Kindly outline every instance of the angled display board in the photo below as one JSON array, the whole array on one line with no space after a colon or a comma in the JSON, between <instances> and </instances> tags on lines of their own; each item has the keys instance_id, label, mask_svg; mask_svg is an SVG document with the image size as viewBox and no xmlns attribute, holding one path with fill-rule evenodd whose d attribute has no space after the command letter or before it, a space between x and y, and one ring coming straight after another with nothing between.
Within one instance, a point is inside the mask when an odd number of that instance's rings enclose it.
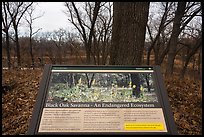
<instances>
[{"instance_id":1,"label":"angled display board","mask_svg":"<svg viewBox=\"0 0 204 137\"><path fill-rule=\"evenodd\" d=\"M40 85L40 87L28 131L28 134L32 135L37 134L84 134L159 134L163 135L168 134L172 135L177 134L177 130L174 121L161 73L159 66L149 67L151 66L91 66L67 66L47 65L44 69L43 76Z\"/></svg>"}]
</instances>

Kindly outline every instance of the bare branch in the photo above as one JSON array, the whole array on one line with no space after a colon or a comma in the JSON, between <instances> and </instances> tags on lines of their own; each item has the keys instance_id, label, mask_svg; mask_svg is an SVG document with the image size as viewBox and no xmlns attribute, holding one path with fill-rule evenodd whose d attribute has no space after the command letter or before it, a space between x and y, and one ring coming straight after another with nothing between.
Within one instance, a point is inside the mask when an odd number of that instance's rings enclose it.
<instances>
[{"instance_id":1,"label":"bare branch","mask_svg":"<svg viewBox=\"0 0 204 137\"><path fill-rule=\"evenodd\" d=\"M16 24L18 25L22 17L27 10L33 3L32 1L30 4L25 7L25 8L18 19ZM23 5L23 2L22 3ZM19 7L20 7L20 6L19 5ZM17 12L17 14L18 14L18 13Z\"/></svg>"},{"instance_id":2,"label":"bare branch","mask_svg":"<svg viewBox=\"0 0 204 137\"><path fill-rule=\"evenodd\" d=\"M71 2L75 12L76 13L78 22L82 30L83 34L84 41L87 41L85 29L83 25L82 26L81 17L80 18L79 13L74 3L75 2Z\"/></svg>"},{"instance_id":3,"label":"bare branch","mask_svg":"<svg viewBox=\"0 0 204 137\"><path fill-rule=\"evenodd\" d=\"M33 36L39 32L39 31L43 29L41 28L39 28L39 29L32 33L32 37Z\"/></svg>"},{"instance_id":4,"label":"bare branch","mask_svg":"<svg viewBox=\"0 0 204 137\"><path fill-rule=\"evenodd\" d=\"M200 7L196 9L195 9L194 13L183 23L181 28L180 29L181 32L185 27L195 16L195 15L201 11L201 7Z\"/></svg>"}]
</instances>

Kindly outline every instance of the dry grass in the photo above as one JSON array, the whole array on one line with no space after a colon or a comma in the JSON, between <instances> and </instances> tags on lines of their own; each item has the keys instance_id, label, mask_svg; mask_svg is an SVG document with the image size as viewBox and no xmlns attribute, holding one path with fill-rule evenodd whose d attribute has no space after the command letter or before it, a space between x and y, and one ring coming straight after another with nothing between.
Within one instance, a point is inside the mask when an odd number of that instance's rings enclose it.
<instances>
[{"instance_id":1,"label":"dry grass","mask_svg":"<svg viewBox=\"0 0 204 137\"><path fill-rule=\"evenodd\" d=\"M33 107L35 103L37 93L39 89L39 84L42 74L42 69L28 70L16 70L3 70L2 78L2 82L7 83L12 81L16 81L16 86L12 90L7 92L7 93L2 95L2 135L14 135L25 134L27 131L29 122L31 118ZM175 121L178 128L179 134L186 135L201 135L202 115L201 110L202 112L201 103L202 97L201 80L196 78L197 77L193 78L196 74L190 65L186 75L184 79L179 79L179 76L181 68L181 61L175 60L175 70L174 75L171 77L165 78L165 83L167 90L170 102L173 112ZM71 57L64 60L64 64L71 65L81 64L83 62L78 59L73 58L75 57ZM165 61L161 66L163 75L165 72ZM47 57L46 59L46 63L51 63ZM3 59L3 66L6 64L5 59ZM27 63L23 65L28 65ZM152 61L153 63L153 56Z\"/></svg>"}]
</instances>

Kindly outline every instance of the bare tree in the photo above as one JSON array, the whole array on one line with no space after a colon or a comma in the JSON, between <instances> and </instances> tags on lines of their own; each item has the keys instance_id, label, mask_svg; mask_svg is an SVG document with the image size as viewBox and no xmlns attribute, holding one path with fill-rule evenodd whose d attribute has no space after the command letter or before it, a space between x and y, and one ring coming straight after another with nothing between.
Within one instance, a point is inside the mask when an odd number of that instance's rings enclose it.
<instances>
[{"instance_id":1,"label":"bare tree","mask_svg":"<svg viewBox=\"0 0 204 137\"><path fill-rule=\"evenodd\" d=\"M99 10L101 6L101 2L94 2L93 4L89 4L94 6L91 6L91 9L89 9L91 14L89 15L88 16L89 20L88 24L86 21L88 21L82 18L84 17L82 13L79 9L74 2L65 2L65 5L67 9L67 14L68 12L69 16L68 20L73 24L80 34L83 40L85 46L86 52L86 63L89 64L91 63L91 54L92 40L94 32L94 28L99 11Z\"/></svg>"},{"instance_id":2,"label":"bare tree","mask_svg":"<svg viewBox=\"0 0 204 137\"><path fill-rule=\"evenodd\" d=\"M174 5L173 2L163 2L165 3L161 3L163 7L163 15L161 17L161 21L160 22L158 26L156 25L155 24L157 23L154 23L156 29L157 27L158 29L156 33L154 38L153 30L150 29L154 26L150 26L152 22L153 21L149 20L149 24L147 26L147 30L151 41L151 45L148 47L147 54L147 65L150 65L150 55L152 50L154 50L155 62L156 65L160 65L162 63L163 59L161 59L160 54L161 56L162 52L165 52L165 48L167 40L166 39L168 31L166 34L165 31L167 27L173 20L172 15L172 10ZM161 46L163 49L163 51L161 51ZM158 19L156 20L160 20L160 19ZM151 18L151 15L150 16Z\"/></svg>"},{"instance_id":3,"label":"bare tree","mask_svg":"<svg viewBox=\"0 0 204 137\"><path fill-rule=\"evenodd\" d=\"M18 28L20 21L27 10L33 3L34 2L28 2L30 3L24 2L7 2L7 6L6 7L12 22L15 33L16 48L17 60L18 66L21 66L20 51L20 46L18 38L19 37L18 34Z\"/></svg>"},{"instance_id":4,"label":"bare tree","mask_svg":"<svg viewBox=\"0 0 204 137\"><path fill-rule=\"evenodd\" d=\"M174 19L173 23L173 27L171 37L168 44L169 44L170 50L169 48L168 58L167 65L167 69L166 70L167 74L172 74L173 72L173 68L168 68L169 67L173 67L172 63L175 63L171 61L175 60L173 58L175 57L176 49L177 44L179 35L180 33L180 29L182 18L184 15L185 14L186 2L178 2L177 10L176 10Z\"/></svg>"},{"instance_id":5,"label":"bare tree","mask_svg":"<svg viewBox=\"0 0 204 137\"><path fill-rule=\"evenodd\" d=\"M193 60L193 70L195 66L195 54L199 51L199 47L200 49L202 45L202 30L197 30L198 32L197 36L193 36L193 35L192 33L191 37L188 38L191 39L192 42L190 43L178 42L188 48L187 51L188 51L187 54L183 54L185 55L183 67L180 74L180 78L183 78L187 69L189 63L192 58ZM199 71L200 63L200 58L198 55L198 69ZM196 28L192 28L190 29L194 29Z\"/></svg>"},{"instance_id":6,"label":"bare tree","mask_svg":"<svg viewBox=\"0 0 204 137\"><path fill-rule=\"evenodd\" d=\"M57 61L55 55L57 53L56 49L56 45L55 47L53 40L52 42L52 37L53 33L51 32L43 32L41 37L40 39L41 47L42 45L45 51L45 52L44 54L41 50L41 59L43 59L43 53L44 55L44 56L49 58L52 64L56 64Z\"/></svg>"},{"instance_id":7,"label":"bare tree","mask_svg":"<svg viewBox=\"0 0 204 137\"><path fill-rule=\"evenodd\" d=\"M2 2L2 22L3 26L2 31L5 33L6 37L6 45L7 59L7 63L9 70L11 66L10 54L10 50L9 35L9 29L12 22L10 18L9 17L7 7L9 3L7 2Z\"/></svg>"},{"instance_id":8,"label":"bare tree","mask_svg":"<svg viewBox=\"0 0 204 137\"><path fill-rule=\"evenodd\" d=\"M95 64L104 65L108 63L107 60L108 60L110 45L111 45L111 41L112 23L112 17L113 19L112 12L112 3L108 2L109 3L103 4L105 5L101 7L98 16L98 20L96 21L95 32L94 30L93 41L94 41L93 50Z\"/></svg>"},{"instance_id":9,"label":"bare tree","mask_svg":"<svg viewBox=\"0 0 204 137\"><path fill-rule=\"evenodd\" d=\"M55 46L57 47L58 51L58 61L61 65L62 63L62 51L63 45L65 41L63 40L65 40L66 30L62 29L61 27L59 30L55 30L52 35L51 39Z\"/></svg>"},{"instance_id":10,"label":"bare tree","mask_svg":"<svg viewBox=\"0 0 204 137\"><path fill-rule=\"evenodd\" d=\"M43 16L44 12L42 15L39 15L35 17L33 15L36 7L35 6L37 5L31 5L30 8L29 7L26 13L27 13L27 16L25 16L25 19L28 24L29 30L29 44L30 46L29 51L31 58L32 66L34 69L34 64L35 64L34 60L33 49L33 45L32 40L34 35L38 33L42 28L38 28L37 30L34 30L33 23L35 20Z\"/></svg>"},{"instance_id":11,"label":"bare tree","mask_svg":"<svg viewBox=\"0 0 204 137\"><path fill-rule=\"evenodd\" d=\"M161 12L163 13L161 17L154 19L151 18L154 14L150 14L150 18L147 28L151 44L148 49L147 54L147 63L149 66L150 62L150 55L152 50L154 51L155 63L156 64L160 66L168 53L168 61L167 68L168 69L170 68L170 64L172 65L172 62L170 63L171 57L175 57L180 50L184 48L184 46L179 45L178 37L180 36L181 32L185 31L188 23L196 16L197 16L200 11L199 4L198 2L186 2L185 7L184 5L182 10L180 5L180 7L178 7L178 3L174 2L163 2L161 3L162 7ZM170 55L169 54L173 53L174 54ZM180 9L179 11L176 9Z\"/></svg>"},{"instance_id":12,"label":"bare tree","mask_svg":"<svg viewBox=\"0 0 204 137\"><path fill-rule=\"evenodd\" d=\"M39 66L43 67L44 65L45 60L44 57L46 50L45 48L46 44L46 39L44 37L40 36L39 37L37 41L36 39L36 44L37 42L36 46L37 44L36 48L37 46L36 51L38 53L37 56L38 56ZM39 34L44 34L42 33L41 33Z\"/></svg>"},{"instance_id":13,"label":"bare tree","mask_svg":"<svg viewBox=\"0 0 204 137\"><path fill-rule=\"evenodd\" d=\"M201 8L200 3L194 2L188 2L190 3L184 2L178 2L177 10L175 14L175 17L173 23L173 27L171 37L168 44L169 44L169 49L167 61L166 74L172 74L173 72L174 62L175 58L177 51L176 53L177 48L178 38L181 32L186 26L197 14L201 12ZM193 7L193 11L192 9Z\"/></svg>"}]
</instances>

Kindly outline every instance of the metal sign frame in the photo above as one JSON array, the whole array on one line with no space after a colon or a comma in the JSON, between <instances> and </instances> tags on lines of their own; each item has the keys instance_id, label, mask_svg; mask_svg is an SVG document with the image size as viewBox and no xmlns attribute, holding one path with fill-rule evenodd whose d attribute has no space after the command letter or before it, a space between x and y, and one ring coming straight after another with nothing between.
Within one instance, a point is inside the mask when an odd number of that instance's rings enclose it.
<instances>
[{"instance_id":1,"label":"metal sign frame","mask_svg":"<svg viewBox=\"0 0 204 137\"><path fill-rule=\"evenodd\" d=\"M100 134L105 135L103 134L110 135L130 134L141 135L177 135L178 133L174 120L172 111L170 105L167 93L162 76L160 66L152 66L154 67L148 66L86 66L77 66L57 65L46 65L44 68L43 74L40 85L39 90L36 101L33 111L27 134L30 135L39 135L43 134L52 135L66 135L75 134L73 135L82 134L93 134L97 135ZM158 93L158 97L160 101L164 116L165 122L166 122L167 132L116 132L50 132L42 133L38 132L39 124L40 126L40 121L45 102L48 89L49 82L51 75L51 71L53 67L57 68L57 67L73 69L79 68L83 70L85 68L100 69L98 70L109 69L117 68L120 69L126 69L139 68L137 69L144 68L152 68L155 82L155 88L157 89Z\"/></svg>"}]
</instances>

